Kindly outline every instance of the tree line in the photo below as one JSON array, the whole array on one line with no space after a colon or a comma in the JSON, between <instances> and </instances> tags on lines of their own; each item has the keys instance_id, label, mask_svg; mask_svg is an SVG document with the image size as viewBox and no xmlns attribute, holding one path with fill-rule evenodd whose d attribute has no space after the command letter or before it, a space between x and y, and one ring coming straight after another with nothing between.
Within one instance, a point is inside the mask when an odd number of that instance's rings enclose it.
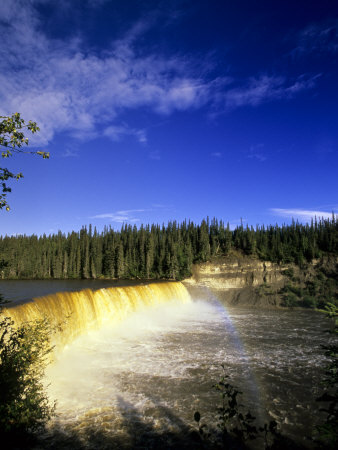
<instances>
[{"instance_id":1,"label":"tree line","mask_svg":"<svg viewBox=\"0 0 338 450\"><path fill-rule=\"evenodd\" d=\"M289 225L277 225L249 227L242 224L233 230L222 221L205 219L199 225L187 220L180 223L173 221L165 225L147 225L138 227L124 224L119 232L107 226L101 233L91 226L82 228L79 232L60 233L47 236L25 235L0 237L0 275L3 279L14 278L44 279L81 278L106 278L181 279L191 276L192 264L207 261L214 257L227 255L231 250L235 249L264 260L282 263L294 263L300 265L326 254L338 254L338 218L333 214L331 219L315 219L309 224L301 224L294 221Z\"/></svg>"}]
</instances>

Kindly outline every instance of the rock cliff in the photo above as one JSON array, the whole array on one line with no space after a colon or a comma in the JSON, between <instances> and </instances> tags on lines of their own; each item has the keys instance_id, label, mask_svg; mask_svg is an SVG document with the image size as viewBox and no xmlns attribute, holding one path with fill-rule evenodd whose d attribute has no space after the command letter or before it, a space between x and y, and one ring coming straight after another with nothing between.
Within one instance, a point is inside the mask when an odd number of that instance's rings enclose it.
<instances>
[{"instance_id":1,"label":"rock cliff","mask_svg":"<svg viewBox=\"0 0 338 450\"><path fill-rule=\"evenodd\" d=\"M212 261L193 266L193 275L191 278L184 280L184 283L194 296L198 296L198 292L202 289L208 288L218 299L230 305L243 305L272 307L279 306L281 302L281 296L277 293L287 283L287 277L282 273L287 268L270 262L265 262L238 254L233 254L226 257L217 258Z\"/></svg>"},{"instance_id":2,"label":"rock cliff","mask_svg":"<svg viewBox=\"0 0 338 450\"><path fill-rule=\"evenodd\" d=\"M319 260L315 260L300 267L293 264L283 265L261 260L233 251L229 256L216 258L209 262L197 264L193 267L193 274L191 278L184 280L184 283L194 297L201 296L205 297L207 289L221 301L229 305L268 307L290 306L295 307L313 307L317 306L321 308L328 302L336 303L338 299L338 257L334 255L326 255Z\"/></svg>"}]
</instances>

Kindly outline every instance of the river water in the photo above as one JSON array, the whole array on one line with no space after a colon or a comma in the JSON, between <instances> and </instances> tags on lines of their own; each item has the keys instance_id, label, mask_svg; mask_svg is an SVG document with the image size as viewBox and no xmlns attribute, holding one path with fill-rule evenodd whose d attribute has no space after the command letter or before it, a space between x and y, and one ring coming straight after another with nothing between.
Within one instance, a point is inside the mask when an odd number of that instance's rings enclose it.
<instances>
[{"instance_id":1,"label":"river water","mask_svg":"<svg viewBox=\"0 0 338 450\"><path fill-rule=\"evenodd\" d=\"M188 436L194 424L193 415L196 410L200 412L204 423L215 424L216 409L220 404L219 396L212 388L222 374L221 364L225 364L225 370L230 382L244 392L240 402L255 415L260 423L275 419L282 434L311 449L310 436L315 425L321 421L320 404L314 400L323 391L320 382L326 361L321 346L327 339L327 320L321 315L311 311L270 310L227 308L206 291L188 304L161 305L132 315L118 326L92 331L68 345L47 370L46 382L50 398L57 400L57 416L53 420L39 448L93 448L184 448L182 436ZM52 282L54 293L57 283Z\"/></svg>"}]
</instances>

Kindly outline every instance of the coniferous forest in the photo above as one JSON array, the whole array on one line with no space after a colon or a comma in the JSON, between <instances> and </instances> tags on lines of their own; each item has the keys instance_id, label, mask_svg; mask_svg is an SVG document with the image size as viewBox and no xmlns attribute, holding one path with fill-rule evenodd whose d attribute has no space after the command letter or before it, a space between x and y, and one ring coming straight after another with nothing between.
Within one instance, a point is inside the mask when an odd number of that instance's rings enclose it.
<instances>
[{"instance_id":1,"label":"coniferous forest","mask_svg":"<svg viewBox=\"0 0 338 450\"><path fill-rule=\"evenodd\" d=\"M66 235L60 232L49 236L6 236L0 238L0 274L3 279L117 278L172 279L179 280L190 276L193 263L204 262L212 257L227 255L233 249L241 251L245 254L254 256L263 260L287 264L294 263L301 266L308 261L329 254L338 254L338 219L333 214L331 219L320 219L304 225L294 221L291 225L246 227L242 225L233 230L223 222L215 219L202 221L198 226L192 222L170 222L165 226L154 225L140 226L123 225L119 232L107 227L100 234L93 226L84 227L78 232L72 232Z\"/></svg>"}]
</instances>

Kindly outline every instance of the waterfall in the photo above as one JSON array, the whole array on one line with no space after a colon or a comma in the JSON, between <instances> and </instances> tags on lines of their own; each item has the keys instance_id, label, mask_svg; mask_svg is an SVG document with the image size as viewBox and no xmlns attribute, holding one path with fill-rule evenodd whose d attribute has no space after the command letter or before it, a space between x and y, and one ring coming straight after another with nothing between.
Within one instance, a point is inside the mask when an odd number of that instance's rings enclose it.
<instances>
[{"instance_id":1,"label":"waterfall","mask_svg":"<svg viewBox=\"0 0 338 450\"><path fill-rule=\"evenodd\" d=\"M87 332L92 329L97 329L104 325L113 325L122 321L134 312L139 311L169 302L184 303L191 302L190 294L181 282L164 282L124 287L113 287L101 289L95 291L88 289L77 292L62 292L36 298L29 302L15 306L4 308L3 315L12 318L16 326L28 321L32 321L38 319L47 318L53 326L60 327L62 331L54 336L53 342L58 350L71 342L78 336Z\"/></svg>"}]
</instances>

